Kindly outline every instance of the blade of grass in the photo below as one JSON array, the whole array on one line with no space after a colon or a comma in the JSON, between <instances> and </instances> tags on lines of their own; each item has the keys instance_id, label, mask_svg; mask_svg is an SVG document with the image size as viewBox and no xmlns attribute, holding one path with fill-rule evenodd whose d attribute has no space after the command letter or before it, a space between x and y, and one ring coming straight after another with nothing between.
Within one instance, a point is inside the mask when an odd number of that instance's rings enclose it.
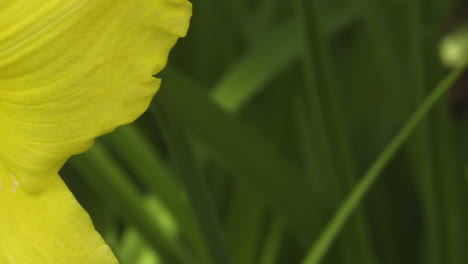
<instances>
[{"instance_id":1,"label":"blade of grass","mask_svg":"<svg viewBox=\"0 0 468 264\"><path fill-rule=\"evenodd\" d=\"M141 237L139 233L133 228L127 228L123 233L121 240L121 245L119 251L119 261L123 264L131 264L135 263L142 250L146 245L144 241Z\"/></svg>"},{"instance_id":2,"label":"blade of grass","mask_svg":"<svg viewBox=\"0 0 468 264\"><path fill-rule=\"evenodd\" d=\"M142 183L153 192L158 194L164 203L175 209L188 207L183 203L187 203L184 191L177 179L169 172L164 163L148 141L135 125L129 125L120 128L103 138L107 146L131 169Z\"/></svg>"},{"instance_id":3,"label":"blade of grass","mask_svg":"<svg viewBox=\"0 0 468 264\"><path fill-rule=\"evenodd\" d=\"M258 264L276 264L279 254L281 244L284 232L284 225L280 219L273 219L268 232L265 238L265 241L263 249L261 253L260 258Z\"/></svg>"},{"instance_id":4,"label":"blade of grass","mask_svg":"<svg viewBox=\"0 0 468 264\"><path fill-rule=\"evenodd\" d=\"M311 247L302 263L305 264L315 264L319 263L330 246L346 222L352 214L370 188L377 179L381 172L407 139L436 103L445 93L453 83L463 72L467 65L465 65L456 69L443 79L420 105L416 111L411 115L409 119L390 142L355 187L339 208L327 226L323 231L315 243Z\"/></svg>"},{"instance_id":5,"label":"blade of grass","mask_svg":"<svg viewBox=\"0 0 468 264\"><path fill-rule=\"evenodd\" d=\"M167 101L168 105L172 106L171 110L178 114L177 118L183 125L186 130L216 153L227 163L237 176L244 177L245 181L250 183L262 199L269 202L268 206L276 211L282 216L287 218L287 222L305 245L312 239L313 231L311 224L315 218L315 213L311 210L309 201L315 198L308 188L298 176L299 172L293 164L279 153L277 149L269 142L250 128L222 110L214 104L206 93L183 74L168 66L165 71L166 86L162 88L158 95L159 101Z\"/></svg>"},{"instance_id":6,"label":"blade of grass","mask_svg":"<svg viewBox=\"0 0 468 264\"><path fill-rule=\"evenodd\" d=\"M169 237L167 233L161 228L145 208L143 198L140 194L137 189L102 145L97 142L92 149L85 154L71 159L71 164L78 170L89 185L94 187L110 205L119 205L115 208L121 218L135 227L155 250L166 260L170 263L185 263L189 260L196 263L196 260L178 243L174 237Z\"/></svg>"},{"instance_id":7,"label":"blade of grass","mask_svg":"<svg viewBox=\"0 0 468 264\"><path fill-rule=\"evenodd\" d=\"M192 210L189 205L185 192L175 176L171 174L157 153L136 126L132 125L128 125L118 129L104 138L105 141L118 157L119 156L139 180L167 206L174 216L184 234L192 245L196 250L200 258L202 263L208 263L209 259L207 251L202 240L200 231L196 223Z\"/></svg>"},{"instance_id":8,"label":"blade of grass","mask_svg":"<svg viewBox=\"0 0 468 264\"><path fill-rule=\"evenodd\" d=\"M155 251L149 248L138 232L131 228L126 230L125 231L122 240L121 257L121 264L162 264L161 260Z\"/></svg>"},{"instance_id":9,"label":"blade of grass","mask_svg":"<svg viewBox=\"0 0 468 264\"><path fill-rule=\"evenodd\" d=\"M264 37L258 47L250 52L237 62L216 84L211 95L216 102L224 109L230 112L235 112L254 96L262 91L270 80L280 71L292 63L298 57L298 50L295 40L297 35L292 23L288 22L281 25L270 32ZM285 42L286 38L291 41Z\"/></svg>"},{"instance_id":10,"label":"blade of grass","mask_svg":"<svg viewBox=\"0 0 468 264\"><path fill-rule=\"evenodd\" d=\"M433 126L434 134L437 136L433 143L436 157L438 161L437 166L438 183L437 190L439 197L441 225L439 227L441 236L444 262L454 264L464 264L468 258L466 251L466 235L468 231L466 227L467 219L465 215L468 198L466 185L464 186L463 168L457 151L455 139L456 139L453 129L453 125L447 112L447 107L446 101L436 106L433 117Z\"/></svg>"},{"instance_id":11,"label":"blade of grass","mask_svg":"<svg viewBox=\"0 0 468 264\"><path fill-rule=\"evenodd\" d=\"M252 42L256 42L258 37L257 36L269 28L270 24L274 21L280 6L281 1L275 0L261 0L257 2L254 7L254 11L250 13L249 26L246 30L247 30L247 34Z\"/></svg>"},{"instance_id":12,"label":"blade of grass","mask_svg":"<svg viewBox=\"0 0 468 264\"><path fill-rule=\"evenodd\" d=\"M293 62L298 59L299 51L299 32L293 21L286 21L264 33L263 32L256 34L255 43L253 49L236 62L230 69L225 72L215 85L212 91L211 95L218 104L226 110L230 112L234 112L238 110L256 95L263 91L268 83L279 72L283 70ZM335 34L341 31L344 27L357 19L358 13L355 8L342 14L332 16L324 23L323 30L327 36ZM265 5L272 5L273 1L269 0L265 0Z\"/></svg>"},{"instance_id":13,"label":"blade of grass","mask_svg":"<svg viewBox=\"0 0 468 264\"><path fill-rule=\"evenodd\" d=\"M342 108L341 95L336 84L336 74L332 66L327 47L327 41L323 34L318 17L318 5L316 0L295 0L293 5L298 21L298 26L301 32L303 69L305 81L304 93L312 118L311 122L317 122L315 129L316 134L311 136L316 141L322 142L322 144L313 144L320 147L315 151L325 155L327 167L326 171L330 177L334 178L338 184L333 186L337 191L335 206L339 204L344 195L351 187L357 179L355 163L352 157L352 148L349 138L349 128ZM353 218L340 244L340 249L343 255L343 263L375 263L372 252L368 227L361 208ZM312 175L313 178L319 175Z\"/></svg>"},{"instance_id":14,"label":"blade of grass","mask_svg":"<svg viewBox=\"0 0 468 264\"><path fill-rule=\"evenodd\" d=\"M334 202L339 195L337 188L332 188L337 185L336 179L332 177L327 177L327 167L322 154L317 151L319 147L316 142L314 142L313 137L315 130L310 121L308 115L308 110L304 101L305 100L302 96L296 99L292 106L293 108L294 120L296 125L295 128L300 144L301 159L304 169L304 173L305 179L319 199L316 201L311 201L311 205L315 207L314 211L318 212L316 218L316 227L318 232L322 225L326 223L326 219L329 208L333 208Z\"/></svg>"},{"instance_id":15,"label":"blade of grass","mask_svg":"<svg viewBox=\"0 0 468 264\"><path fill-rule=\"evenodd\" d=\"M440 244L442 248L442 261L448 263L460 264L465 263L468 258L468 253L465 246L468 241L465 234L468 233L466 226L467 219L466 210L466 204L468 197L464 184L463 173L463 164L460 158L463 154L457 146L458 141L465 136L456 137L454 118L449 111L450 109L448 97L443 99L439 104L435 106L434 113L431 120L431 129L434 135L434 139L431 143L433 146L436 159L438 161L435 168L438 176L436 180L436 193L438 196L438 204L439 208L438 215L440 219L439 234L441 240ZM425 57L430 58L430 63L426 63L426 70L429 81L433 81L434 76L440 75L444 70L441 65L438 55L440 38L439 30L441 18L445 17L446 13L454 3L453 1L446 1L439 6L440 9L433 9L434 6L429 7L427 12L434 12L431 17L430 22L434 26L435 30L428 38L428 47ZM459 62L464 62L467 58L461 55ZM455 85L451 89L456 89Z\"/></svg>"},{"instance_id":16,"label":"blade of grass","mask_svg":"<svg viewBox=\"0 0 468 264\"><path fill-rule=\"evenodd\" d=\"M436 166L437 179L436 192L438 196L439 213L440 221L439 231L443 255L443 262L458 264L465 263L468 258L468 253L465 246L468 242L465 235L468 231L465 224L468 220L466 216L466 203L468 200L468 194L466 190L466 186L463 186L464 181L463 176L463 164L460 158L464 156L457 146L459 140L465 136L457 137L455 130L455 121L450 109L448 96L435 107L431 122L434 139L431 143L433 145L435 156L437 161ZM427 66L427 71L429 76L436 76L443 72L437 53L439 39L434 36L431 40L430 51L426 56L432 59L432 63Z\"/></svg>"},{"instance_id":17,"label":"blade of grass","mask_svg":"<svg viewBox=\"0 0 468 264\"><path fill-rule=\"evenodd\" d=\"M455 135L455 137L447 137L451 142L450 147L447 151L458 154L453 160L457 162L459 167L459 173L457 179L453 180L452 186L454 190L447 190L447 195L452 196L445 202L453 204L448 207L452 216L458 217L459 221L447 221L446 224L448 228L447 232L450 232L450 235L455 237L454 241L458 242L455 249L457 252L457 262L453 263L462 263L468 259L468 252L464 246L464 245L468 245L468 237L464 234L468 233L468 228L466 224L468 221L468 212L466 209L466 205L468 202L468 169L467 162L468 146L466 138L468 131L468 123L465 115L464 122L458 124L449 131L449 135L451 136ZM456 138L458 141L452 140Z\"/></svg>"},{"instance_id":18,"label":"blade of grass","mask_svg":"<svg viewBox=\"0 0 468 264\"><path fill-rule=\"evenodd\" d=\"M327 1L320 0L316 2L317 8L321 12L317 13L320 24L320 31L328 38L334 37L339 34L340 34L352 25L358 23L362 18L362 5L356 4L355 0Z\"/></svg>"},{"instance_id":19,"label":"blade of grass","mask_svg":"<svg viewBox=\"0 0 468 264\"><path fill-rule=\"evenodd\" d=\"M127 227L123 233L119 252L119 259L123 264L125 263L130 264L137 263L137 259L138 259L143 255L145 251L151 251L154 255L156 252L150 248L143 238L140 232L136 229L132 227ZM146 209L161 227L165 231L172 236L178 235L178 229L173 218L159 200L152 197L147 197L144 201Z\"/></svg>"},{"instance_id":20,"label":"blade of grass","mask_svg":"<svg viewBox=\"0 0 468 264\"><path fill-rule=\"evenodd\" d=\"M251 264L257 263L256 259L261 242L262 235L264 231L263 227L266 221L267 213L266 209L263 203L259 198L255 190L252 190L251 186L239 179L235 184L235 188L229 212L227 226L227 230L231 243L230 242L233 254L234 263Z\"/></svg>"},{"instance_id":21,"label":"blade of grass","mask_svg":"<svg viewBox=\"0 0 468 264\"><path fill-rule=\"evenodd\" d=\"M150 111L154 116L166 139L170 154L173 159L175 167L179 174L185 186L188 196L196 217L206 245L212 258L213 263L231 263L231 257L227 246L225 237L218 216L217 209L213 201L211 193L209 191L207 182L203 175L200 174L200 169L193 156L193 151L189 143L187 135L178 122L177 117L170 106L170 101L162 100L157 99L157 103L158 107L152 107Z\"/></svg>"},{"instance_id":22,"label":"blade of grass","mask_svg":"<svg viewBox=\"0 0 468 264\"><path fill-rule=\"evenodd\" d=\"M389 32L392 32L390 23L386 19L388 15L385 11L385 4L372 0L360 0L360 4L363 8L364 27L371 43L370 48L374 55L378 57L379 67L385 79L384 84L388 84L388 89L395 89L395 87L404 87L404 80L401 76L401 68L397 60L398 57L394 48L394 39Z\"/></svg>"},{"instance_id":23,"label":"blade of grass","mask_svg":"<svg viewBox=\"0 0 468 264\"><path fill-rule=\"evenodd\" d=\"M435 157L435 153L434 142L437 138L430 126L431 120L422 120L408 141L409 162L413 169L412 173L416 178L418 187L421 188L422 199L425 220L423 229L425 234L424 241L426 249L424 251L425 257L423 262L436 264L444 261L442 254L444 241L440 234L441 219L442 215L440 210L439 201L440 193L437 189L437 173L436 168L440 160ZM404 65L406 77L406 83L405 94L401 93L402 100L406 101L409 109L421 102L427 93L425 87L429 84L429 80L425 75L425 71L431 57L425 56L426 46L423 35L423 4L421 0L407 1L406 13L402 17L406 21L403 32L407 33L402 38L408 40L408 52L405 65Z\"/></svg>"}]
</instances>

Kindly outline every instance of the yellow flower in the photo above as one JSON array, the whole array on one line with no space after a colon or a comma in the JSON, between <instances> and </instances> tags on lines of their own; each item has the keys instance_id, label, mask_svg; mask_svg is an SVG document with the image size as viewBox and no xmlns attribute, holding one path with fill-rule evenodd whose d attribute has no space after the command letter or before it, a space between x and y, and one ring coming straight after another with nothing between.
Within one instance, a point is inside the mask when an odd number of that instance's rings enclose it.
<instances>
[{"instance_id":1,"label":"yellow flower","mask_svg":"<svg viewBox=\"0 0 468 264\"><path fill-rule=\"evenodd\" d=\"M191 4L185 0L0 0L0 264L47 264L51 263L80 264L94 263L99 264L118 263L111 251L94 228L91 221L58 175L58 171L70 156L87 150L92 144L94 138L112 130L117 126L131 122L145 111L160 84L160 80L151 76L160 71L166 63L168 53L178 38L185 35L191 13Z\"/></svg>"}]
</instances>

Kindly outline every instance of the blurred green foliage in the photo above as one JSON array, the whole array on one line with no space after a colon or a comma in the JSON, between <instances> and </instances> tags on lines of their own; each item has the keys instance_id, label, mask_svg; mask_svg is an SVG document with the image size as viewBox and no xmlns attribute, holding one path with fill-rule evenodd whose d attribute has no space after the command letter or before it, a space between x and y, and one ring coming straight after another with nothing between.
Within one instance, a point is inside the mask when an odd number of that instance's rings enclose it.
<instances>
[{"instance_id":1,"label":"blurred green foliage","mask_svg":"<svg viewBox=\"0 0 468 264\"><path fill-rule=\"evenodd\" d=\"M193 0L194 13L188 37L180 41L171 54L170 63L162 74L163 84L148 112L136 122L99 139L90 151L71 160L61 173L79 200L91 215L96 226L123 264L187 263L206 264L252 264L327 263L360 264L383 263L468 264L467 179L465 175L468 149L468 116L463 110L468 98L466 77L462 77L429 113L396 153L390 153L379 169L370 172L375 179L361 193L357 184L379 155L389 150L387 144L450 69L444 68L438 55L441 39L467 21L458 15L466 6L454 0L261 0L257 1ZM341 218L345 226L328 225L340 206L353 214ZM357 208L348 205L350 194L364 195L369 191ZM451 37L451 48L466 45L452 39L467 40L468 33L464 30L464 37ZM331 231L330 249L324 241L324 231Z\"/></svg>"}]
</instances>

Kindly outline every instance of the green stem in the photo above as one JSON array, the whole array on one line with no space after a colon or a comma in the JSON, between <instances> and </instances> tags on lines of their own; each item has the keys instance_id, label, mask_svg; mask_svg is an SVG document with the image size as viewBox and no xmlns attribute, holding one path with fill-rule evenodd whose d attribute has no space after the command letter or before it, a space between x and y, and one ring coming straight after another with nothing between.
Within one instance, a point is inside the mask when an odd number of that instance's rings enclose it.
<instances>
[{"instance_id":1,"label":"green stem","mask_svg":"<svg viewBox=\"0 0 468 264\"><path fill-rule=\"evenodd\" d=\"M375 182L380 174L387 164L407 139L436 103L440 99L453 83L463 72L467 65L456 69L440 82L413 114L388 145L369 169L340 207L334 216L309 251L302 264L314 264L319 263L328 249L339 233L346 222L352 214L370 188Z\"/></svg>"}]
</instances>

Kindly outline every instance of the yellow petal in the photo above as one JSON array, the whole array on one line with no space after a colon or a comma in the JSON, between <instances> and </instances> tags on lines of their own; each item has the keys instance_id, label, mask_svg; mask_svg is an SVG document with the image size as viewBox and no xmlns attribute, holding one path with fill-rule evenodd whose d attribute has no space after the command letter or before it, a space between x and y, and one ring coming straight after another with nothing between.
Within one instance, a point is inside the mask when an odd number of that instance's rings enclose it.
<instances>
[{"instance_id":1,"label":"yellow petal","mask_svg":"<svg viewBox=\"0 0 468 264\"><path fill-rule=\"evenodd\" d=\"M191 13L191 4L184 0L1 0L0 4L0 226L0 264L59 263L75 264L82 263L110 264L117 263L110 250L96 231L87 215L56 173L70 156L84 151L90 147L94 138L110 131L117 126L131 122L145 111L161 80L151 77L164 67L169 51L179 37L185 35Z\"/></svg>"},{"instance_id":2,"label":"yellow petal","mask_svg":"<svg viewBox=\"0 0 468 264\"><path fill-rule=\"evenodd\" d=\"M59 177L54 177L48 188L41 192L33 195L25 192L12 174L8 175L8 171L0 167L0 199L1 203L0 214L0 264L56 264L60 263L73 264L111 264L118 263L110 249L96 232L86 212L82 209L66 186Z\"/></svg>"},{"instance_id":3,"label":"yellow petal","mask_svg":"<svg viewBox=\"0 0 468 264\"><path fill-rule=\"evenodd\" d=\"M30 192L37 192L43 189L70 156L84 151L90 147L94 138L110 131L117 126L131 122L145 111L161 80L151 77L164 67L169 51L179 37L185 35L191 10L191 4L184 0L34 0L18 0L0 10L0 65L0 159L8 170L14 173L24 188Z\"/></svg>"}]
</instances>

